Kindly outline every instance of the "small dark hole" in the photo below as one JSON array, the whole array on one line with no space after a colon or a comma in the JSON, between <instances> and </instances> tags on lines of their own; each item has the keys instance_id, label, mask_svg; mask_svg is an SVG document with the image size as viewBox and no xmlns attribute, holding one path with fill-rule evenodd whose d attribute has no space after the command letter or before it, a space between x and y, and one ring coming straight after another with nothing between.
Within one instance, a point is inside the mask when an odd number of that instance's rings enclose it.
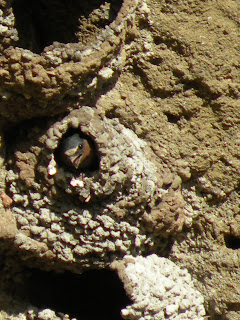
<instances>
[{"instance_id":1,"label":"small dark hole","mask_svg":"<svg viewBox=\"0 0 240 320\"><path fill-rule=\"evenodd\" d=\"M117 108L113 107L115 108L113 108L110 110L106 111L106 113L105 114L108 119L113 119L117 117L118 115L116 111Z\"/></svg>"},{"instance_id":2,"label":"small dark hole","mask_svg":"<svg viewBox=\"0 0 240 320\"><path fill-rule=\"evenodd\" d=\"M168 184L165 184L161 187L165 190L167 190L171 187L172 183L167 183Z\"/></svg>"},{"instance_id":3,"label":"small dark hole","mask_svg":"<svg viewBox=\"0 0 240 320\"><path fill-rule=\"evenodd\" d=\"M77 275L70 272L66 272L62 274L58 274L54 272L46 272L35 269L32 269L31 275L27 282L27 290L29 295L30 303L39 308L49 308L57 313L59 312L67 314L71 317L75 317L80 320L94 320L98 319L113 320L113 319L118 320L122 319L120 313L121 309L132 303L131 302L125 292L122 284L118 277L116 272L108 270L95 270L87 271L80 275Z\"/></svg>"},{"instance_id":4,"label":"small dark hole","mask_svg":"<svg viewBox=\"0 0 240 320\"><path fill-rule=\"evenodd\" d=\"M157 199L154 204L156 206L157 206L163 201L161 199Z\"/></svg>"},{"instance_id":5,"label":"small dark hole","mask_svg":"<svg viewBox=\"0 0 240 320\"><path fill-rule=\"evenodd\" d=\"M154 39L154 43L157 45L162 44L164 42L162 38L158 36L155 36Z\"/></svg>"},{"instance_id":6,"label":"small dark hole","mask_svg":"<svg viewBox=\"0 0 240 320\"><path fill-rule=\"evenodd\" d=\"M28 49L36 53L41 53L44 49L55 41L62 43L74 43L78 42L89 35L93 36L102 28L114 21L122 5L122 0L111 0L107 1L103 0L44 0L14 0L12 6L15 18L15 22L19 37L19 46L23 48Z\"/></svg>"},{"instance_id":7,"label":"small dark hole","mask_svg":"<svg viewBox=\"0 0 240 320\"><path fill-rule=\"evenodd\" d=\"M156 57L152 58L150 62L153 64L158 66L162 63L163 59L160 57Z\"/></svg>"},{"instance_id":8,"label":"small dark hole","mask_svg":"<svg viewBox=\"0 0 240 320\"><path fill-rule=\"evenodd\" d=\"M149 214L150 214L152 210L150 206L147 204L145 207L145 211Z\"/></svg>"},{"instance_id":9,"label":"small dark hole","mask_svg":"<svg viewBox=\"0 0 240 320\"><path fill-rule=\"evenodd\" d=\"M237 237L230 234L226 235L225 234L224 238L227 249L228 248L235 250L240 248L240 238Z\"/></svg>"},{"instance_id":10,"label":"small dark hole","mask_svg":"<svg viewBox=\"0 0 240 320\"><path fill-rule=\"evenodd\" d=\"M179 116L175 116L175 115L169 113L165 113L166 117L167 115L168 122L173 123L177 123L180 119L180 117Z\"/></svg>"}]
</instances>

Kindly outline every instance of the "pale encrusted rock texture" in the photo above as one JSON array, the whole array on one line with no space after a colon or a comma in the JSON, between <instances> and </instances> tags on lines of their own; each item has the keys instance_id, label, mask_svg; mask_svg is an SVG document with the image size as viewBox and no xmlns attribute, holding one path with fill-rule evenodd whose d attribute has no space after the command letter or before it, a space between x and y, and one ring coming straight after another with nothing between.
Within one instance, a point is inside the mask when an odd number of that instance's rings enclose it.
<instances>
[{"instance_id":1,"label":"pale encrusted rock texture","mask_svg":"<svg viewBox=\"0 0 240 320\"><path fill-rule=\"evenodd\" d=\"M121 262L112 262L112 268L116 268L125 288L133 303L121 312L124 319L146 319L150 320L171 319L181 320L188 319L203 320L205 315L204 305L203 307L204 300L203 296L194 287L190 274L185 270L180 269L178 266L168 259L159 257L154 254L146 257L137 256L139 257L125 256Z\"/></svg>"}]
</instances>

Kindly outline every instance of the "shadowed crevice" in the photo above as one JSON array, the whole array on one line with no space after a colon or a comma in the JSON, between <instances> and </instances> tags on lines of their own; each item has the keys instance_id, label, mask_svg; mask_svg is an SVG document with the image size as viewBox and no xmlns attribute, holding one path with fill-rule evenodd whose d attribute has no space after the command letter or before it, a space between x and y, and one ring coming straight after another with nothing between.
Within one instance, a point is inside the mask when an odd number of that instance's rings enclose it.
<instances>
[{"instance_id":1,"label":"shadowed crevice","mask_svg":"<svg viewBox=\"0 0 240 320\"><path fill-rule=\"evenodd\" d=\"M12 5L15 18L15 23L19 37L19 41L18 45L24 49L28 49L36 53L41 53L45 47L51 45L54 41L62 43L75 43L81 41L91 35L97 34L99 30L114 21L122 4L122 0L94 0L90 1L86 0L34 0L14 0Z\"/></svg>"},{"instance_id":2,"label":"shadowed crevice","mask_svg":"<svg viewBox=\"0 0 240 320\"><path fill-rule=\"evenodd\" d=\"M57 313L59 312L69 314L70 317L75 317L80 320L97 320L95 319L115 320L122 319L120 312L122 308L131 303L126 294L122 283L119 279L116 272L108 270L93 270L87 271L80 275L78 275L68 272L60 274L53 272L46 272L35 269L31 269L31 275L27 282L27 291L31 304L41 309L44 308L49 308Z\"/></svg>"}]
</instances>

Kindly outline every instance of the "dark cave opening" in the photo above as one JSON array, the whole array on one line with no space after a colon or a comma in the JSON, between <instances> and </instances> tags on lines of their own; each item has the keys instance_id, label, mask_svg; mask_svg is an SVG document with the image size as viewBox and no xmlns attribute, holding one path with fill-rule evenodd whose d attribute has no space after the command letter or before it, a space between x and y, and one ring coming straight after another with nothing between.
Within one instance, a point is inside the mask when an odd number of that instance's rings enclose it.
<instances>
[{"instance_id":1,"label":"dark cave opening","mask_svg":"<svg viewBox=\"0 0 240 320\"><path fill-rule=\"evenodd\" d=\"M123 285L116 272L108 270L93 270L87 271L80 275L74 274L70 272L58 273L41 271L37 269L31 269L31 275L27 282L27 293L31 304L39 308L49 308L57 314L60 312L76 318L80 320L94 320L98 319L111 320L121 320L120 310L131 303L130 299L126 295Z\"/></svg>"},{"instance_id":2,"label":"dark cave opening","mask_svg":"<svg viewBox=\"0 0 240 320\"><path fill-rule=\"evenodd\" d=\"M62 43L74 43L88 39L88 34L97 34L98 30L104 27L114 21L122 5L122 0L63 0L13 0L12 6L15 19L15 24L19 37L19 41L18 45L24 49L28 49L36 53L41 53L45 47L51 45L54 41Z\"/></svg>"},{"instance_id":3,"label":"dark cave opening","mask_svg":"<svg viewBox=\"0 0 240 320\"><path fill-rule=\"evenodd\" d=\"M170 113L165 113L166 117L167 115L168 122L172 123L176 123L180 120L180 116L177 116Z\"/></svg>"},{"instance_id":4,"label":"dark cave opening","mask_svg":"<svg viewBox=\"0 0 240 320\"><path fill-rule=\"evenodd\" d=\"M235 250L240 248L240 238L230 234L228 234L224 236L225 243L227 248L229 248Z\"/></svg>"}]
</instances>

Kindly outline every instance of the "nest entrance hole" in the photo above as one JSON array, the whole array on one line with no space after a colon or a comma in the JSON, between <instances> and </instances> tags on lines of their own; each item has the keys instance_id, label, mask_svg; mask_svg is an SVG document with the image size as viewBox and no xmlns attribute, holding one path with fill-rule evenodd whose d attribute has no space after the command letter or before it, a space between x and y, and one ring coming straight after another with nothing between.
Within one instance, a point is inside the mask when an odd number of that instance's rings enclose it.
<instances>
[{"instance_id":1,"label":"nest entrance hole","mask_svg":"<svg viewBox=\"0 0 240 320\"><path fill-rule=\"evenodd\" d=\"M15 19L15 25L18 32L19 40L18 46L36 53L41 53L45 48L54 42L67 43L75 43L80 42L90 44L93 39L98 35L102 28L114 21L122 5L123 0L33 0L13 0L12 6Z\"/></svg>"},{"instance_id":2,"label":"nest entrance hole","mask_svg":"<svg viewBox=\"0 0 240 320\"><path fill-rule=\"evenodd\" d=\"M61 167L65 168L75 174L79 173L80 172L93 172L100 169L99 168L100 156L99 156L96 144L95 143L92 138L83 133L79 130L74 129L70 128L62 137L57 149L56 149L54 154L58 165ZM89 144L93 153L93 158L90 164L88 165L84 168L77 169L72 166L71 165L66 163L63 158L64 156L62 152L64 140L76 134L81 138L88 141Z\"/></svg>"},{"instance_id":3,"label":"nest entrance hole","mask_svg":"<svg viewBox=\"0 0 240 320\"><path fill-rule=\"evenodd\" d=\"M41 309L46 308L53 310L56 314L61 313L67 314L78 319L91 320L102 319L109 320L113 319L118 320L122 319L120 312L122 308L131 303L125 292L123 285L116 272L108 270L93 270L87 271L80 275L77 275L70 272L64 272L62 275L54 272L47 272L36 269L31 269L31 275L27 282L27 293L31 304Z\"/></svg>"}]
</instances>

